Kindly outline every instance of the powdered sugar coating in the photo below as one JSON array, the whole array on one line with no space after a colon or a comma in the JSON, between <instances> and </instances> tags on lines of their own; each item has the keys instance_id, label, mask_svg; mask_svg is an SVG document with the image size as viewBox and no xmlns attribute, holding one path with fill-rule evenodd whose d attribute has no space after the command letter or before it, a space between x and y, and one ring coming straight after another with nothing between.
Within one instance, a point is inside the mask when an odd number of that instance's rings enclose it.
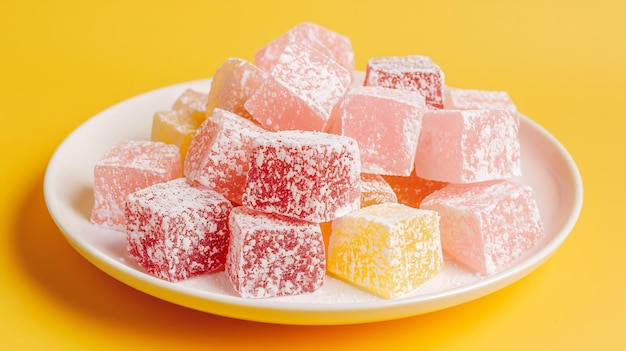
<instances>
[{"instance_id":1,"label":"powdered sugar coating","mask_svg":"<svg viewBox=\"0 0 626 351\"><path fill-rule=\"evenodd\" d=\"M229 58L217 69L213 77L206 107L207 113L210 117L215 109L218 108L232 112L250 120L254 120L250 114L244 107L245 102L260 86L267 78L269 74L244 59L236 58Z\"/></svg>"},{"instance_id":2,"label":"powdered sugar coating","mask_svg":"<svg viewBox=\"0 0 626 351\"><path fill-rule=\"evenodd\" d=\"M348 137L312 131L280 131L265 134L254 141L250 161L250 166L242 202L246 206L265 212L272 212L312 222L327 222L360 207L360 176L361 170L358 146L355 140Z\"/></svg>"},{"instance_id":3,"label":"powdered sugar coating","mask_svg":"<svg viewBox=\"0 0 626 351\"><path fill-rule=\"evenodd\" d=\"M234 203L240 204L249 164L249 157L252 141L266 131L250 121L233 113L220 109L215 109L212 116L201 125L190 145L184 166L184 172L186 177L218 192Z\"/></svg>"},{"instance_id":4,"label":"powdered sugar coating","mask_svg":"<svg viewBox=\"0 0 626 351\"><path fill-rule=\"evenodd\" d=\"M392 56L372 58L368 61L366 72L365 85L372 86L381 86L389 88L399 89L420 92L425 98L426 104L432 108L438 109L443 108L444 80L445 76L442 70L434 63L430 57L419 55L414 55L410 56Z\"/></svg>"},{"instance_id":5,"label":"powdered sugar coating","mask_svg":"<svg viewBox=\"0 0 626 351\"><path fill-rule=\"evenodd\" d=\"M445 182L460 183L468 183L510 178L521 175L520 147L518 133L518 125L510 112L503 110L438 110L428 112L424 115L420 137L416 153L415 164L416 175L423 178Z\"/></svg>"},{"instance_id":6,"label":"powdered sugar coating","mask_svg":"<svg viewBox=\"0 0 626 351\"><path fill-rule=\"evenodd\" d=\"M319 131L323 130L331 115L333 110L349 88L351 81L351 74L329 57L310 47L299 43L291 43L286 46L270 76L245 103L244 106L256 120L269 130L310 130Z\"/></svg>"},{"instance_id":7,"label":"powdered sugar coating","mask_svg":"<svg viewBox=\"0 0 626 351\"><path fill-rule=\"evenodd\" d=\"M223 269L225 262L229 236L228 217L233 205L221 195L200 185L190 182L182 177L168 182L157 184L129 194L125 211L128 251L131 257L151 274L169 281L176 281L188 278L199 274Z\"/></svg>"},{"instance_id":8,"label":"powdered sugar coating","mask_svg":"<svg viewBox=\"0 0 626 351\"><path fill-rule=\"evenodd\" d=\"M197 130L201 123L191 115L180 111L169 110L171 111L159 111L155 112L152 123L151 136L151 141L159 141L178 146L180 151L183 162L190 144Z\"/></svg>"},{"instance_id":9,"label":"powdered sugar coating","mask_svg":"<svg viewBox=\"0 0 626 351\"><path fill-rule=\"evenodd\" d=\"M244 298L263 298L311 293L323 286L326 268L324 246L319 225L279 215L260 212L244 207L235 207L230 216L230 226L232 234L226 264L226 271L234 288Z\"/></svg>"},{"instance_id":10,"label":"powdered sugar coating","mask_svg":"<svg viewBox=\"0 0 626 351\"><path fill-rule=\"evenodd\" d=\"M162 142L125 140L113 146L96 164L94 168L94 205L91 216L91 222L97 225L119 231L124 231L124 208L127 195L139 189L144 188L153 184L168 181L175 178L182 177L182 165L180 152L178 146L166 144Z\"/></svg>"},{"instance_id":11,"label":"powdered sugar coating","mask_svg":"<svg viewBox=\"0 0 626 351\"><path fill-rule=\"evenodd\" d=\"M434 210L440 214L441 218L440 226L443 249L458 261L482 274L491 274L521 255L534 245L544 235L543 227L533 190L530 186L516 183L508 180L469 184L451 184L431 194L422 201L420 208Z\"/></svg>"},{"instance_id":12,"label":"powdered sugar coating","mask_svg":"<svg viewBox=\"0 0 626 351\"><path fill-rule=\"evenodd\" d=\"M413 169L415 153L421 128L422 119L425 109L425 101L423 96L417 92L386 88L379 86L363 86L350 89L347 94L340 108L341 112L341 134L354 138L359 144L363 172L375 174L396 175L409 176Z\"/></svg>"},{"instance_id":13,"label":"powdered sugar coating","mask_svg":"<svg viewBox=\"0 0 626 351\"><path fill-rule=\"evenodd\" d=\"M330 57L336 61L343 67L351 73L354 69L354 53L351 42L349 38L336 32L332 31L314 23L308 22L303 22L293 27L285 33L277 38L255 53L255 64L268 72L272 71L285 47L291 43L300 43L308 45Z\"/></svg>"},{"instance_id":14,"label":"powdered sugar coating","mask_svg":"<svg viewBox=\"0 0 626 351\"><path fill-rule=\"evenodd\" d=\"M414 290L441 270L443 266L443 259L439 228L439 217L436 211L422 210L395 203L382 203L357 210L333 221L333 232L330 238L328 260L328 271L341 278L386 298L395 298L406 294Z\"/></svg>"},{"instance_id":15,"label":"powdered sugar coating","mask_svg":"<svg viewBox=\"0 0 626 351\"><path fill-rule=\"evenodd\" d=\"M450 110L488 109L508 110L514 116L519 124L519 118L517 108L513 101L508 93L504 91L490 90L468 89L455 88L446 86L444 89L444 108Z\"/></svg>"},{"instance_id":16,"label":"powdered sugar coating","mask_svg":"<svg viewBox=\"0 0 626 351\"><path fill-rule=\"evenodd\" d=\"M381 175L362 173L361 176L361 207L365 207L386 202L397 202L397 197L394 191Z\"/></svg>"}]
</instances>

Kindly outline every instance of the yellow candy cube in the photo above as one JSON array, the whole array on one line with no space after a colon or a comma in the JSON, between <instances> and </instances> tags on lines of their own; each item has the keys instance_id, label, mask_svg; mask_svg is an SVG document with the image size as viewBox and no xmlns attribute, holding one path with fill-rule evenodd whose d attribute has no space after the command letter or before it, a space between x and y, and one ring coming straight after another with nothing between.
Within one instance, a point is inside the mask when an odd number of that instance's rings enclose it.
<instances>
[{"instance_id":1,"label":"yellow candy cube","mask_svg":"<svg viewBox=\"0 0 626 351\"><path fill-rule=\"evenodd\" d=\"M413 291L443 268L443 259L439 228L439 214L434 211L418 209L395 203L382 203L359 209L333 221L329 247L327 267L329 273L384 298L396 298Z\"/></svg>"},{"instance_id":2,"label":"yellow candy cube","mask_svg":"<svg viewBox=\"0 0 626 351\"><path fill-rule=\"evenodd\" d=\"M154 114L151 133L151 141L160 141L165 143L177 145L180 149L182 161L184 161L190 143L198 128L201 123L196 119L192 115L178 111L159 111Z\"/></svg>"}]
</instances>

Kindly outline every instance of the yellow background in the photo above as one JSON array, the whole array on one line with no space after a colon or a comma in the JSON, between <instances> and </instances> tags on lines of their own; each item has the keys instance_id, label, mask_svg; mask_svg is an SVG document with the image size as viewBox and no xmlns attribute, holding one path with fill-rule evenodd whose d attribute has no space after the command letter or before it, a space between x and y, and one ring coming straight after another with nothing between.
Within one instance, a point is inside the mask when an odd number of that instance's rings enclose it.
<instances>
[{"instance_id":1,"label":"yellow background","mask_svg":"<svg viewBox=\"0 0 626 351\"><path fill-rule=\"evenodd\" d=\"M354 349L459 350L626 350L626 156L626 7L623 1L389 1L119 1L4 1L0 3L0 147L0 350L170 349L185 350L248 349L350 350ZM302 20L315 22L351 37L356 54L356 67L363 70L369 56L421 54L431 56L446 72L446 83L457 87L507 90L521 111L536 120L560 140L576 160L583 177L585 196L580 220L559 251L531 275L492 295L446 310L399 320L359 325L316 327L271 325L230 319L190 310L156 299L122 284L92 266L69 246L48 215L41 190L46 164L57 146L71 131L100 110L139 93L175 83L209 77L228 56L252 60L254 51Z\"/></svg>"}]
</instances>

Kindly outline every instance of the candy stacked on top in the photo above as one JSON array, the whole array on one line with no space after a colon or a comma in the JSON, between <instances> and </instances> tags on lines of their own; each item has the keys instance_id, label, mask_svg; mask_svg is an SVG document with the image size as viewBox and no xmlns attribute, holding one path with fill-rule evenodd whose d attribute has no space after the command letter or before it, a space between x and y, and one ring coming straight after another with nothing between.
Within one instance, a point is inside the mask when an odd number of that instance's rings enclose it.
<instances>
[{"instance_id":1,"label":"candy stacked on top","mask_svg":"<svg viewBox=\"0 0 626 351\"><path fill-rule=\"evenodd\" d=\"M427 56L373 58L369 60L364 85L353 82L354 56L349 38L312 23L301 23L256 52L254 64L239 58L227 59L215 73L209 94L185 90L170 110L154 113L151 146L173 148L174 158L157 152L142 154L133 151L113 167L118 170L98 177L94 189L97 201L91 218L94 223L127 232L129 253L148 273L172 281L223 269L240 296L257 298L310 293L322 287L326 272L388 299L408 294L443 268L443 250L476 272L492 273L523 253L537 241L543 231L531 188L508 180L520 175L519 120L513 103L502 94L445 87L443 71ZM159 179L137 170L136 160L148 157L171 171ZM119 144L96 165L96 174L102 174L119 153Z\"/></svg>"}]
</instances>

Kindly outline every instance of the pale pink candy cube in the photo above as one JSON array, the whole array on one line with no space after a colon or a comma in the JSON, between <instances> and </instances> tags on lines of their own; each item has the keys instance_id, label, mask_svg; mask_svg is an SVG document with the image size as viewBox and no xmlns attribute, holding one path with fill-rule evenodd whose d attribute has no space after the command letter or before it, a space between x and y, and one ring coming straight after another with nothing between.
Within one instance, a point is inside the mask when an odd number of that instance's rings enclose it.
<instances>
[{"instance_id":1,"label":"pale pink candy cube","mask_svg":"<svg viewBox=\"0 0 626 351\"><path fill-rule=\"evenodd\" d=\"M94 206L91 216L91 222L99 226L120 231L125 231L124 213L126 198L130 193L157 183L164 182L177 178L182 177L181 156L178 146L152 141L133 141L129 140L120 142L111 148L96 164L94 168Z\"/></svg>"},{"instance_id":2,"label":"pale pink candy cube","mask_svg":"<svg viewBox=\"0 0 626 351\"><path fill-rule=\"evenodd\" d=\"M235 290L244 298L266 298L311 293L323 286L326 269L324 245L320 225L284 216L256 211L245 207L236 207L231 211L230 218L231 237L226 262L226 272Z\"/></svg>"},{"instance_id":3,"label":"pale pink candy cube","mask_svg":"<svg viewBox=\"0 0 626 351\"><path fill-rule=\"evenodd\" d=\"M338 135L308 131L280 131L266 134L254 141L250 164L242 204L260 211L277 213L307 221L319 223L330 221L360 207L360 176L361 170L358 146L354 139Z\"/></svg>"},{"instance_id":4,"label":"pale pink candy cube","mask_svg":"<svg viewBox=\"0 0 626 351\"><path fill-rule=\"evenodd\" d=\"M208 97L207 93L202 92L192 89L186 89L176 100L172 106L172 110L176 111L179 113L190 116L195 119L198 123L202 123L207 117L206 104L207 106Z\"/></svg>"},{"instance_id":5,"label":"pale pink candy cube","mask_svg":"<svg viewBox=\"0 0 626 351\"><path fill-rule=\"evenodd\" d=\"M125 209L128 253L134 260L151 274L169 281L177 281L204 273L223 270L225 264L230 234L228 226L228 219L232 206L228 200L216 192L184 178L179 178L168 182L156 184L129 194Z\"/></svg>"},{"instance_id":6,"label":"pale pink candy cube","mask_svg":"<svg viewBox=\"0 0 626 351\"><path fill-rule=\"evenodd\" d=\"M217 69L213 77L207 103L206 109L209 116L213 113L214 109L218 108L232 112L248 119L254 120L244 107L245 101L254 93L267 78L269 74L247 61L239 58L229 58Z\"/></svg>"},{"instance_id":7,"label":"pale pink candy cube","mask_svg":"<svg viewBox=\"0 0 626 351\"><path fill-rule=\"evenodd\" d=\"M260 127L248 120L231 112L216 108L213 113L200 127L190 144L184 164L184 173L186 177L218 192L234 203L240 204L247 173L249 168L249 157L252 141L265 131Z\"/></svg>"},{"instance_id":8,"label":"pale pink candy cube","mask_svg":"<svg viewBox=\"0 0 626 351\"><path fill-rule=\"evenodd\" d=\"M431 180L455 183L468 183L510 178L521 175L520 148L518 133L518 125L510 112L503 110L435 110L425 113L415 158L415 171L417 176Z\"/></svg>"},{"instance_id":9,"label":"pale pink candy cube","mask_svg":"<svg viewBox=\"0 0 626 351\"><path fill-rule=\"evenodd\" d=\"M409 176L413 169L416 149L421 128L422 117L425 111L425 101L423 96L417 92L386 88L378 86L362 86L349 90L340 108L341 112L341 134L353 138L358 141L363 172L373 174L398 175Z\"/></svg>"},{"instance_id":10,"label":"pale pink candy cube","mask_svg":"<svg viewBox=\"0 0 626 351\"><path fill-rule=\"evenodd\" d=\"M445 76L443 72L440 68L430 57L418 55L410 56L393 56L373 58L368 61L366 72L365 85L372 86L381 86L389 88L399 89L420 92L425 98L425 102L430 108L439 109L443 108L444 80Z\"/></svg>"},{"instance_id":11,"label":"pale pink candy cube","mask_svg":"<svg viewBox=\"0 0 626 351\"><path fill-rule=\"evenodd\" d=\"M504 91L490 90L467 89L455 88L446 86L444 89L444 109L454 110L483 109L498 109L510 111L519 123L519 118L516 106L508 93Z\"/></svg>"},{"instance_id":12,"label":"pale pink candy cube","mask_svg":"<svg viewBox=\"0 0 626 351\"><path fill-rule=\"evenodd\" d=\"M269 73L273 70L286 46L292 43L299 43L308 45L316 49L335 60L343 67L350 72L354 72L354 53L350 39L343 35L325 28L314 23L305 22L295 26L256 52L254 57L256 65Z\"/></svg>"},{"instance_id":13,"label":"pale pink candy cube","mask_svg":"<svg viewBox=\"0 0 626 351\"><path fill-rule=\"evenodd\" d=\"M530 186L506 180L471 184L450 184L426 197L421 203L420 208L434 210L441 216L440 229L443 250L461 263L482 274L490 274L500 269L532 248L543 235L544 229L533 190Z\"/></svg>"},{"instance_id":14,"label":"pale pink candy cube","mask_svg":"<svg viewBox=\"0 0 626 351\"><path fill-rule=\"evenodd\" d=\"M323 131L334 109L349 88L352 75L335 61L318 51L308 46L297 43L290 43L284 50L270 76L244 104L249 113L266 128L272 130L304 130Z\"/></svg>"}]
</instances>

